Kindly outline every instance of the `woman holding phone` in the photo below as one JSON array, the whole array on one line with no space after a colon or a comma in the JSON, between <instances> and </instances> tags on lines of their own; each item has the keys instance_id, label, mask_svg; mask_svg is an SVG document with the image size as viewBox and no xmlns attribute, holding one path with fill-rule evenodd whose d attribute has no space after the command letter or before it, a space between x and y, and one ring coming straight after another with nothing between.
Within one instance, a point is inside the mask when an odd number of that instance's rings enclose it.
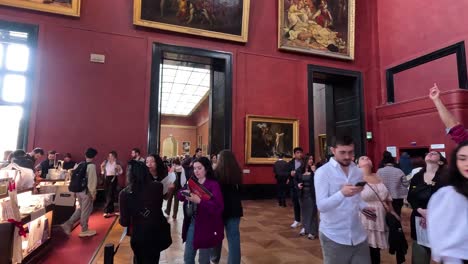
<instances>
[{"instance_id":1,"label":"woman holding phone","mask_svg":"<svg viewBox=\"0 0 468 264\"><path fill-rule=\"evenodd\" d=\"M394 211L392 207L392 199L388 190L381 180L376 174L372 172L373 164L371 160L366 156L361 156L358 161L358 166L363 172L364 177L363 178L365 182L363 191L361 192L361 196L364 202L366 203L375 210L375 220L373 221L362 215L361 217L361 221L368 234L368 241L370 249L371 259L372 264L376 264L380 263L380 250L389 248L388 237L388 229L385 222L385 217L387 212L391 212L399 220L398 216Z\"/></svg>"},{"instance_id":2,"label":"woman holding phone","mask_svg":"<svg viewBox=\"0 0 468 264\"><path fill-rule=\"evenodd\" d=\"M182 234L182 238L185 243L184 264L194 264L197 251L199 249L199 264L210 264L210 254L213 248L220 245L224 237L224 229L223 216L224 204L220 186L216 180L214 174L210 160L205 157L194 159L193 165L195 180L211 193L211 197L203 200L197 194L193 193L187 185L177 194L180 201L184 202L184 218Z\"/></svg>"}]
</instances>

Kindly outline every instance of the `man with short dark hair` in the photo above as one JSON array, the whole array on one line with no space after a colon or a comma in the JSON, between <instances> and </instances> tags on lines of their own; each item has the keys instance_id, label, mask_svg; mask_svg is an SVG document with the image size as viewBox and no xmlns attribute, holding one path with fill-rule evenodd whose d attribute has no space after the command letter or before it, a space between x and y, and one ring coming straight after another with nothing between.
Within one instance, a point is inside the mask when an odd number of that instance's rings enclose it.
<instances>
[{"instance_id":1,"label":"man with short dark hair","mask_svg":"<svg viewBox=\"0 0 468 264\"><path fill-rule=\"evenodd\" d=\"M31 151L31 152L26 154L26 158L32 161L32 168L30 169L34 169L34 166L37 160L41 159L44 155L45 153L43 149L41 148L36 148Z\"/></svg>"},{"instance_id":2,"label":"man with short dark hair","mask_svg":"<svg viewBox=\"0 0 468 264\"><path fill-rule=\"evenodd\" d=\"M75 168L76 162L72 160L72 157L70 153L66 153L64 157L64 163L63 161L62 169L67 170Z\"/></svg>"},{"instance_id":3,"label":"man with short dark hair","mask_svg":"<svg viewBox=\"0 0 468 264\"><path fill-rule=\"evenodd\" d=\"M290 173L290 167L288 163L283 158L283 154L279 154L279 158L275 163L273 167L273 169L277 183L277 190L278 202L280 207L286 207L286 195L287 189L288 187L286 183L289 177Z\"/></svg>"},{"instance_id":4,"label":"man with short dark hair","mask_svg":"<svg viewBox=\"0 0 468 264\"><path fill-rule=\"evenodd\" d=\"M21 167L27 168L33 170L34 170L34 166L33 162L29 157L28 159L27 155L24 150L22 150L18 149L20 150L15 150L12 154L12 162L16 164Z\"/></svg>"},{"instance_id":5,"label":"man with short dark hair","mask_svg":"<svg viewBox=\"0 0 468 264\"><path fill-rule=\"evenodd\" d=\"M293 151L294 155L293 159L289 162L289 170L290 172L288 182L290 187L292 200L294 209L294 216L295 220L291 226L291 228L295 228L299 226L300 225L301 217L301 211L299 201L299 194L298 189L296 184L294 184L294 178L296 174L296 170L297 170L302 166L303 160L303 149L300 147L296 147Z\"/></svg>"},{"instance_id":6,"label":"man with short dark hair","mask_svg":"<svg viewBox=\"0 0 468 264\"><path fill-rule=\"evenodd\" d=\"M368 208L361 198L360 193L364 188L355 185L363 180L363 175L361 171L353 162L354 152L354 143L352 138L345 136L334 140L331 149L334 155L329 162L322 166L316 171L314 179L317 205L320 215L319 235L323 254L324 264L371 264L369 247L367 241L367 233L362 225L360 217L361 212L368 218L375 221L375 209Z\"/></svg>"},{"instance_id":7,"label":"man with short dark hair","mask_svg":"<svg viewBox=\"0 0 468 264\"><path fill-rule=\"evenodd\" d=\"M96 192L97 178L96 167L93 160L97 154L97 150L93 148L88 148L85 153L86 163L88 163L86 168L87 186L85 190L74 194L78 200L79 204L74 213L67 222L61 225L61 227L66 234L70 235L73 224L78 220L80 220L81 230L78 237L87 237L96 235L96 230L88 230L88 223L89 217L93 210L93 202L96 198Z\"/></svg>"},{"instance_id":8,"label":"man with short dark hair","mask_svg":"<svg viewBox=\"0 0 468 264\"><path fill-rule=\"evenodd\" d=\"M193 173L193 162L194 160L202 157L202 149L200 148L196 148L194 156L190 158L190 157L187 158L183 161L182 166L184 168L186 177L191 177Z\"/></svg>"},{"instance_id":9,"label":"man with short dark hair","mask_svg":"<svg viewBox=\"0 0 468 264\"><path fill-rule=\"evenodd\" d=\"M52 151L48 151L48 155L47 159L43 161L38 165L36 167L37 172L39 169L41 172L40 178L45 179L48 173L48 170L54 168L56 157L56 151L54 150L50 150Z\"/></svg>"},{"instance_id":10,"label":"man with short dark hair","mask_svg":"<svg viewBox=\"0 0 468 264\"><path fill-rule=\"evenodd\" d=\"M145 162L145 160L141 155L140 149L138 148L133 148L131 152L131 156L132 160L136 160L138 161Z\"/></svg>"}]
</instances>

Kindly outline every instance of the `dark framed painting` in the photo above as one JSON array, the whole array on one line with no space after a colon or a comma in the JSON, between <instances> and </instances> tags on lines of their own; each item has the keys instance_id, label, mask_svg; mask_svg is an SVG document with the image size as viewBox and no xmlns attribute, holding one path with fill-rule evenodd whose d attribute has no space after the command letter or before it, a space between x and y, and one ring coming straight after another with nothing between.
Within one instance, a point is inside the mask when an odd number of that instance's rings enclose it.
<instances>
[{"instance_id":1,"label":"dark framed painting","mask_svg":"<svg viewBox=\"0 0 468 264\"><path fill-rule=\"evenodd\" d=\"M0 0L0 5L4 5L9 6L21 8L58 14L79 17L80 15L80 8L81 0Z\"/></svg>"},{"instance_id":2,"label":"dark framed painting","mask_svg":"<svg viewBox=\"0 0 468 264\"><path fill-rule=\"evenodd\" d=\"M296 119L271 117L261 116L247 115L246 120L246 152L245 156L247 164L273 164L282 155L285 159L289 159L293 157L293 149L299 145L299 121Z\"/></svg>"},{"instance_id":3,"label":"dark framed painting","mask_svg":"<svg viewBox=\"0 0 468 264\"><path fill-rule=\"evenodd\" d=\"M189 141L186 141L182 142L182 148L184 156L186 154L190 155L190 151L191 143Z\"/></svg>"},{"instance_id":4,"label":"dark framed painting","mask_svg":"<svg viewBox=\"0 0 468 264\"><path fill-rule=\"evenodd\" d=\"M278 48L282 50L293 51L350 60L354 60L355 36L355 0L279 0L278 39Z\"/></svg>"},{"instance_id":5,"label":"dark framed painting","mask_svg":"<svg viewBox=\"0 0 468 264\"><path fill-rule=\"evenodd\" d=\"M240 42L247 42L248 36L248 26L249 18L250 0L134 0L134 17L133 21L135 25L143 26L189 34L222 39Z\"/></svg>"},{"instance_id":6,"label":"dark framed painting","mask_svg":"<svg viewBox=\"0 0 468 264\"><path fill-rule=\"evenodd\" d=\"M319 152L320 158L319 156L317 160L325 160L327 157L328 152L327 147L328 149L327 143L327 139L326 134L322 134L318 135L318 142Z\"/></svg>"}]
</instances>

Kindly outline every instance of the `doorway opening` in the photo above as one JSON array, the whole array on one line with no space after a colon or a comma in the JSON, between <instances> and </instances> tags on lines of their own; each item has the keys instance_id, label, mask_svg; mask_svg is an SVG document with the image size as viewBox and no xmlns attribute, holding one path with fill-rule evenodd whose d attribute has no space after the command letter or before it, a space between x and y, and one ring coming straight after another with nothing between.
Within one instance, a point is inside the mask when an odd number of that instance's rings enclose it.
<instances>
[{"instance_id":1,"label":"doorway opening","mask_svg":"<svg viewBox=\"0 0 468 264\"><path fill-rule=\"evenodd\" d=\"M355 142L355 156L358 157L365 154L365 141L364 116L361 75L360 72L310 65L308 66L308 72L309 144L309 152L315 156L316 162L325 162L332 155L329 148L334 137L347 135L352 137Z\"/></svg>"},{"instance_id":2,"label":"doorway opening","mask_svg":"<svg viewBox=\"0 0 468 264\"><path fill-rule=\"evenodd\" d=\"M148 153L157 153L163 157L172 158L195 154L195 149L200 148L205 156L218 153L223 149L231 149L231 122L232 102L231 98L232 80L232 55L227 53L155 43L153 43L152 74L150 101L150 113L148 137Z\"/></svg>"}]
</instances>

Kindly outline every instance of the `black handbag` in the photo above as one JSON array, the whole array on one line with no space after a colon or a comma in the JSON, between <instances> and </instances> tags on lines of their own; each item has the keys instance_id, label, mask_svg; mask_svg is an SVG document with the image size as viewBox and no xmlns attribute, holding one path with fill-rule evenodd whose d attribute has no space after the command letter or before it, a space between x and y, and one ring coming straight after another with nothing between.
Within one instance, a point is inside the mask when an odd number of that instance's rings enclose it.
<instances>
[{"instance_id":1,"label":"black handbag","mask_svg":"<svg viewBox=\"0 0 468 264\"><path fill-rule=\"evenodd\" d=\"M167 220L161 212L159 218L160 227L158 228L159 234L155 234L158 242L159 250L160 252L168 248L172 243L171 230L170 225ZM147 221L154 221L154 214L158 212L152 212L149 208L145 207L142 199L135 199L134 192L131 196L133 208L137 208L133 213L134 218L137 216L145 221L139 224L145 225ZM134 224L132 220L128 229L127 235L132 237L133 233Z\"/></svg>"}]
</instances>

